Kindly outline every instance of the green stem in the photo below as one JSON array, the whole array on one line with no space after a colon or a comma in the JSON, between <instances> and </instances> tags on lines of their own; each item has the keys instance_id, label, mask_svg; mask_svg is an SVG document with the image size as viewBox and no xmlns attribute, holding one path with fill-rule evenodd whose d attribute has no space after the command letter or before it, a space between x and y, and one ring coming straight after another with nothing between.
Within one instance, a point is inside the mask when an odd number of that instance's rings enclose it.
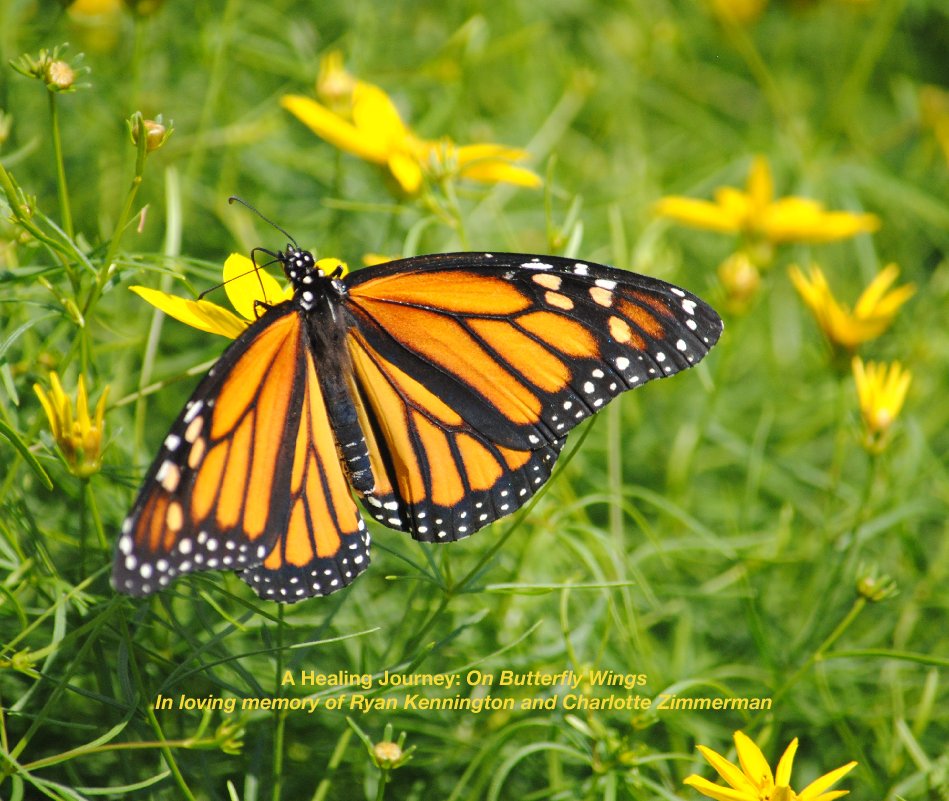
<instances>
[{"instance_id":1,"label":"green stem","mask_svg":"<svg viewBox=\"0 0 949 801\"><path fill-rule=\"evenodd\" d=\"M57 172L57 184L63 228L70 240L74 239L74 231L64 164L58 110L55 92L48 92L55 165Z\"/></svg>"},{"instance_id":2,"label":"green stem","mask_svg":"<svg viewBox=\"0 0 949 801\"><path fill-rule=\"evenodd\" d=\"M135 127L136 145L136 160L133 177L121 212L119 216L105 255L97 272L96 280L82 308L83 316L88 316L90 310L98 299L113 269L114 263L124 231L132 217L136 195L142 183L147 153L147 132L144 120L140 113L136 113L133 123Z\"/></svg>"},{"instance_id":3,"label":"green stem","mask_svg":"<svg viewBox=\"0 0 949 801\"><path fill-rule=\"evenodd\" d=\"M62 243L47 235L32 219L32 210L24 201L22 192L9 172L0 164L0 188L6 196L16 222L36 240L46 246L67 272L73 287L77 286L77 279L70 263L70 258L73 254L67 255L66 250L75 250L73 243Z\"/></svg>"},{"instance_id":4,"label":"green stem","mask_svg":"<svg viewBox=\"0 0 949 801\"><path fill-rule=\"evenodd\" d=\"M162 754L180 794L187 801L195 801L195 797L188 786L176 762L172 749L174 742L166 740L159 722L149 701L144 681L135 656L135 645L124 616L120 614L120 622L121 632L128 649L128 663L133 675L134 682L140 694L141 704L147 720L159 743L158 747Z\"/></svg>"},{"instance_id":5,"label":"green stem","mask_svg":"<svg viewBox=\"0 0 949 801\"><path fill-rule=\"evenodd\" d=\"M805 663L801 665L773 696L775 702L783 696L789 689L795 685L806 672L812 668L815 663L823 659L824 655L829 649L843 634L849 627L867 604L867 599L860 595L854 602L847 614L840 622L831 633L811 655Z\"/></svg>"},{"instance_id":6,"label":"green stem","mask_svg":"<svg viewBox=\"0 0 949 801\"><path fill-rule=\"evenodd\" d=\"M311 800L312 801L325 801L327 795L332 785L332 778L341 763L349 742L353 734L353 730L347 727L343 731L331 756L328 764L326 773L320 782Z\"/></svg>"},{"instance_id":7,"label":"green stem","mask_svg":"<svg viewBox=\"0 0 949 801\"><path fill-rule=\"evenodd\" d=\"M275 722L272 789L271 797L273 801L279 801L282 789L282 774L285 730L286 726L286 711L279 711ZM283 692L283 686L281 682L283 671L284 616L285 612L284 605L279 605L278 611L275 662L277 695L281 696Z\"/></svg>"}]
</instances>

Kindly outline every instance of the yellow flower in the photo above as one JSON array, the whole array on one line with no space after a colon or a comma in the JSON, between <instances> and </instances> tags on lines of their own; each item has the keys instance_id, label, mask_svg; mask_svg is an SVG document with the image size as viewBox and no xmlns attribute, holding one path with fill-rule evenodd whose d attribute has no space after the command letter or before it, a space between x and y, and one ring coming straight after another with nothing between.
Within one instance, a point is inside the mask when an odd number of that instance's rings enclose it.
<instances>
[{"instance_id":1,"label":"yellow flower","mask_svg":"<svg viewBox=\"0 0 949 801\"><path fill-rule=\"evenodd\" d=\"M122 0L76 0L68 5L68 11L71 16L79 16L86 17L91 16L106 15L120 12L123 8L123 4Z\"/></svg>"},{"instance_id":2,"label":"yellow flower","mask_svg":"<svg viewBox=\"0 0 949 801\"><path fill-rule=\"evenodd\" d=\"M536 173L512 163L528 157L527 151L495 144L457 145L447 139L432 141L420 138L403 122L392 100L380 87L352 79L348 107L338 94L332 96L333 109L303 95L284 95L280 104L311 129L315 134L339 149L372 163L387 167L402 189L409 194L419 192L425 176L439 178L447 175L489 183L507 183L532 188L542 184ZM340 81L341 65L331 63L323 65L322 92L330 91L324 88Z\"/></svg>"},{"instance_id":3,"label":"yellow flower","mask_svg":"<svg viewBox=\"0 0 949 801\"><path fill-rule=\"evenodd\" d=\"M727 306L732 312L741 313L749 307L760 287L761 280L760 271L746 252L742 250L734 253L719 265L718 270L719 279L726 291Z\"/></svg>"},{"instance_id":4,"label":"yellow flower","mask_svg":"<svg viewBox=\"0 0 949 801\"><path fill-rule=\"evenodd\" d=\"M708 0L713 14L722 21L728 23L749 24L754 22L759 18L767 4L767 0Z\"/></svg>"},{"instance_id":5,"label":"yellow flower","mask_svg":"<svg viewBox=\"0 0 949 801\"><path fill-rule=\"evenodd\" d=\"M89 414L87 393L83 376L78 377L75 413L71 400L64 391L57 374L53 371L50 375L50 391L45 390L40 384L34 384L34 389L49 421L51 432L64 457L71 472L78 477L86 479L101 468L101 450L104 427L105 402L109 391L108 385L104 388L96 405L93 418Z\"/></svg>"},{"instance_id":6,"label":"yellow flower","mask_svg":"<svg viewBox=\"0 0 949 801\"><path fill-rule=\"evenodd\" d=\"M351 117L353 91L359 81L344 69L342 53L338 50L332 50L321 57L320 68L316 82L316 95L321 100L333 111L347 118Z\"/></svg>"},{"instance_id":7,"label":"yellow flower","mask_svg":"<svg viewBox=\"0 0 949 801\"><path fill-rule=\"evenodd\" d=\"M261 270L248 257L234 253L225 262L223 270L223 286L232 305L238 314L209 301L188 299L146 287L134 286L129 288L152 305L175 319L197 329L233 339L240 335L248 326L260 316L260 305L271 306L293 297L292 288L283 288L274 277ZM338 259L326 258L317 261L317 266L327 275L341 265L346 271L346 265Z\"/></svg>"},{"instance_id":8,"label":"yellow flower","mask_svg":"<svg viewBox=\"0 0 949 801\"><path fill-rule=\"evenodd\" d=\"M732 763L719 754L700 744L697 748L730 787L721 786L694 774L683 781L704 795L719 801L817 801L831 801L850 792L843 790L825 792L858 764L853 761L815 780L798 794L789 786L793 761L798 745L797 737L790 743L780 760L774 773L757 745L740 731L735 731L734 736L740 767Z\"/></svg>"},{"instance_id":9,"label":"yellow flower","mask_svg":"<svg viewBox=\"0 0 949 801\"><path fill-rule=\"evenodd\" d=\"M877 230L880 224L876 215L826 210L820 202L796 196L775 199L772 175L767 160L759 155L753 161L745 191L731 187L720 187L714 192L715 202L676 196L663 197L655 207L656 213L686 225L724 233L741 234L753 240L763 240L772 244L795 242L827 242Z\"/></svg>"},{"instance_id":10,"label":"yellow flower","mask_svg":"<svg viewBox=\"0 0 949 801\"><path fill-rule=\"evenodd\" d=\"M789 273L793 284L814 315L820 327L832 344L852 350L862 343L876 338L888 328L900 307L915 293L915 286L907 284L888 291L899 275L899 268L894 264L890 264L877 274L860 296L853 311L837 302L821 269L815 265L810 268L810 278L806 277L796 265L790 268Z\"/></svg>"},{"instance_id":11,"label":"yellow flower","mask_svg":"<svg viewBox=\"0 0 949 801\"><path fill-rule=\"evenodd\" d=\"M886 439L890 428L902 409L912 377L909 371L903 369L898 361L888 364L869 362L865 364L858 356L852 360L852 368L862 417L866 434L864 444L870 452L880 453L886 445Z\"/></svg>"}]
</instances>

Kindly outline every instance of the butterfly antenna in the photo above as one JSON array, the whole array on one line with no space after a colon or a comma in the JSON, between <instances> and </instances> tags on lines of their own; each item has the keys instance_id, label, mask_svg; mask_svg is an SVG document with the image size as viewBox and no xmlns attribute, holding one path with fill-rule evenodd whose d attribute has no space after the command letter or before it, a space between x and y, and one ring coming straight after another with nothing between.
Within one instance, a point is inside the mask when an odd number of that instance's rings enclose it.
<instances>
[{"instance_id":1,"label":"butterfly antenna","mask_svg":"<svg viewBox=\"0 0 949 801\"><path fill-rule=\"evenodd\" d=\"M299 250L299 247L294 237L289 234L286 230L261 213L258 209L241 198L237 196L231 196L227 199L229 203L237 202L246 207L271 226L286 236L288 240L293 246ZM254 249L263 251L263 249Z\"/></svg>"}]
</instances>

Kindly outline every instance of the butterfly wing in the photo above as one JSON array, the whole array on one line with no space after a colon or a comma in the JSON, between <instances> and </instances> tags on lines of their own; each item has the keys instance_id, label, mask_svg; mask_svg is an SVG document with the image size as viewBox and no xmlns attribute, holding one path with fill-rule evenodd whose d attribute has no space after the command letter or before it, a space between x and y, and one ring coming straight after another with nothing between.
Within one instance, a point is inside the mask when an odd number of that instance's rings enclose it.
<instances>
[{"instance_id":1,"label":"butterfly wing","mask_svg":"<svg viewBox=\"0 0 949 801\"><path fill-rule=\"evenodd\" d=\"M411 532L417 539L442 541L465 536L522 505L547 478L568 431L624 391L694 365L713 347L723 328L718 314L696 296L659 280L583 261L509 254L440 254L396 262L348 277L347 307L353 319L348 344L354 370L354 388L377 482L364 497L365 507L382 523Z\"/></svg>"},{"instance_id":2,"label":"butterfly wing","mask_svg":"<svg viewBox=\"0 0 949 801\"><path fill-rule=\"evenodd\" d=\"M166 437L130 513L123 524L113 570L113 585L122 592L140 597L159 590L177 575L204 569L237 569L260 596L290 602L318 594L326 594L346 585L368 565L368 536L340 466L312 356L306 344L302 317L289 302L273 308L235 340L193 394Z\"/></svg>"}]
</instances>

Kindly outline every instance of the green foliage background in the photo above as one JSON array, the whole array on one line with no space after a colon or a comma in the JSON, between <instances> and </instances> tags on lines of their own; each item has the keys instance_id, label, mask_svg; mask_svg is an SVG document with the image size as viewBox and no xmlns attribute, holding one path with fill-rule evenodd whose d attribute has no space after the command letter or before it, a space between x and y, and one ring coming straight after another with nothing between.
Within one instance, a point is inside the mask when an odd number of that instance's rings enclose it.
<instances>
[{"instance_id":1,"label":"green foliage background","mask_svg":"<svg viewBox=\"0 0 949 801\"><path fill-rule=\"evenodd\" d=\"M8 60L63 43L84 87L56 98L76 250L89 260L76 279L4 210L0 234L0 790L2 798L332 798L475 799L698 798L681 780L692 771L712 775L693 747L699 742L727 754L734 729L744 729L773 761L794 736L801 739L794 788L854 758L861 764L842 784L860 798L949 799L949 540L947 532L949 217L947 156L919 114L919 89L948 82L949 22L944 5L926 0L772 3L748 26L723 24L701 3L655 0L468 3L277 2L165 3L152 13L122 15L112 29L81 24L53 3L0 0L0 105L10 123L0 160L28 196L42 231L63 227L46 89L8 68ZM126 287L140 282L188 295L216 285L227 252L284 246L283 237L225 199L238 193L291 231L300 244L358 265L363 253L408 254L459 249L459 234L418 203L398 198L381 172L320 142L277 106L282 92L311 92L321 53L340 48L352 73L385 88L420 135L530 147L545 191L460 186L459 210L470 248L574 254L674 280L721 305L716 267L736 246L731 237L674 228L652 216L651 205L664 194L709 197L717 185L743 186L753 154L768 156L780 195L803 194L840 209L873 211L884 221L880 233L832 245L783 247L749 310L728 316L723 341L699 369L626 396L573 436L563 468L534 508L451 547L424 547L394 532L374 530L374 566L347 591L286 608L260 601L232 574L189 577L147 602L117 597L107 582L114 535L166 427L224 341L155 317ZM379 712L356 721L373 742L390 723L416 750L386 785L342 712L235 715L148 711L154 696L261 696L305 690L278 686L284 670L463 673L474 667L486 672L599 668L647 675L646 695L772 696L768 714L729 712ZM885 335L861 349L863 357L902 361L915 377L888 450L874 459L861 448L859 414L847 360L834 357L786 279L789 262L822 264L839 296L852 301L884 263L896 262L919 290ZM87 482L68 473L31 386L48 386L48 370L58 371L71 395L82 371L93 399L110 386L104 467ZM116 233L136 162L124 120L136 111L174 121L174 135L147 159L130 226ZM856 588L875 569L897 583L897 596L868 603ZM69 303L87 297L98 279L103 290L79 320ZM54 485L48 490L16 444L35 457Z\"/></svg>"}]
</instances>

